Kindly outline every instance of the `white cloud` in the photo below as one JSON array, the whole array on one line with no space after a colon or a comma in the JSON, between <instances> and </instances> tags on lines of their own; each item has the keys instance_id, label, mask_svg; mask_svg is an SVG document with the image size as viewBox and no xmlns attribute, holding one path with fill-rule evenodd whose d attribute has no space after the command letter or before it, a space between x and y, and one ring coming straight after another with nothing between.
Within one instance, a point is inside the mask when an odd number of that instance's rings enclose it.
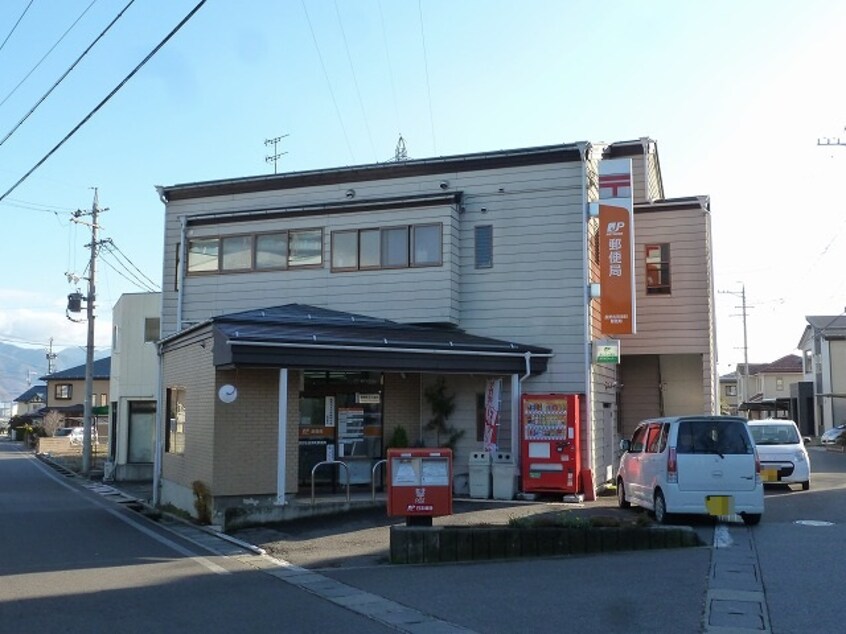
<instances>
[{"instance_id":1,"label":"white cloud","mask_svg":"<svg viewBox=\"0 0 846 634\"><path fill-rule=\"evenodd\" d=\"M54 348L60 349L73 346L85 346L87 341L87 322L71 322L65 315L64 306L46 306L42 309L25 308L0 309L0 341L14 345L29 345L47 347L52 339ZM109 348L111 339L111 321L107 318L95 317L95 339L94 344L96 348ZM84 311L77 317L84 318Z\"/></svg>"}]
</instances>

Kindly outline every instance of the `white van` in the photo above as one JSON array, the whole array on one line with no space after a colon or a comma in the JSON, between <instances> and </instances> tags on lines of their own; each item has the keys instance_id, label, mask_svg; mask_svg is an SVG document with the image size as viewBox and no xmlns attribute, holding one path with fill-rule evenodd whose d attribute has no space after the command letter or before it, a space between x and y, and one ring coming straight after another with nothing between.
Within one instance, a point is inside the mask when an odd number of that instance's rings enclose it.
<instances>
[{"instance_id":1,"label":"white van","mask_svg":"<svg viewBox=\"0 0 846 634\"><path fill-rule=\"evenodd\" d=\"M621 440L622 454L616 480L618 504L622 509L634 504L653 511L657 522L664 523L672 513L722 516L739 514L747 525L758 524L764 511L764 493L758 456L745 417L694 415L651 419L640 422L630 440Z\"/></svg>"}]
</instances>

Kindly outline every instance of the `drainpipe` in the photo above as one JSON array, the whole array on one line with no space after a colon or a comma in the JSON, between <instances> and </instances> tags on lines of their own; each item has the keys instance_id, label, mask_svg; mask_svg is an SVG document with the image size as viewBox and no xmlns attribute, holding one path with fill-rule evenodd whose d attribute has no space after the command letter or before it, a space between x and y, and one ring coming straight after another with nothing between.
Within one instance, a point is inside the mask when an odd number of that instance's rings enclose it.
<instances>
[{"instance_id":1,"label":"drainpipe","mask_svg":"<svg viewBox=\"0 0 846 634\"><path fill-rule=\"evenodd\" d=\"M520 401L523 390L522 385L523 381L531 376L531 361L532 353L527 351L524 355L525 372L522 376L512 375L511 386L511 427L512 431L511 436L511 454L517 467L519 468L519 462L520 448L519 444L520 436L520 419L521 415L520 406Z\"/></svg>"},{"instance_id":2,"label":"drainpipe","mask_svg":"<svg viewBox=\"0 0 846 634\"><path fill-rule=\"evenodd\" d=\"M182 330L183 309L183 297L186 263L186 242L187 220L184 215L180 217L180 223L181 227L180 234L179 259L177 270L177 283L176 330L177 332Z\"/></svg>"},{"instance_id":3,"label":"drainpipe","mask_svg":"<svg viewBox=\"0 0 846 634\"><path fill-rule=\"evenodd\" d=\"M156 429L154 450L152 505L157 508L161 502L161 490L162 468L164 444L164 420L166 404L163 403L163 358L162 343L157 343L158 365L158 378L156 390Z\"/></svg>"},{"instance_id":4,"label":"drainpipe","mask_svg":"<svg viewBox=\"0 0 846 634\"><path fill-rule=\"evenodd\" d=\"M582 204L581 215L582 219L583 253L582 263L583 267L583 276L584 312L583 316L584 328L584 371L586 424L585 425L585 444L587 448L587 464L591 472L595 471L595 458L593 438L594 420L593 394L592 383L592 349L590 279L589 259L590 257L588 220L589 216L587 187L588 177L588 160L591 148L589 143L580 145L580 150L583 173L582 178Z\"/></svg>"}]
</instances>

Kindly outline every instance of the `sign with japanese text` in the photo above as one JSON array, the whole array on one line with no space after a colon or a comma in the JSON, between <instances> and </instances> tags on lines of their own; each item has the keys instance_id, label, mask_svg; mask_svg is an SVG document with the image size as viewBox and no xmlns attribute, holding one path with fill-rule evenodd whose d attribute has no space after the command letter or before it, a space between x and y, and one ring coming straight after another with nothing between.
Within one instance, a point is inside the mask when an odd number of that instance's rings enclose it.
<instances>
[{"instance_id":1,"label":"sign with japanese text","mask_svg":"<svg viewBox=\"0 0 846 634\"><path fill-rule=\"evenodd\" d=\"M599 162L599 241L601 330L604 335L617 335L632 334L636 333L634 279L634 238L631 161L627 159L612 159Z\"/></svg>"}]
</instances>

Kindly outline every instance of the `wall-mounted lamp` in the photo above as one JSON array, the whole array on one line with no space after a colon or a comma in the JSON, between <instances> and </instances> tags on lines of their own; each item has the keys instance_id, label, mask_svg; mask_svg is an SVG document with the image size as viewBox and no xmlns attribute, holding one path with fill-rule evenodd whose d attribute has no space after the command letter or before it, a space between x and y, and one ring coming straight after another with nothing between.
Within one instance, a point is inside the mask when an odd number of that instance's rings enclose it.
<instances>
[{"instance_id":1,"label":"wall-mounted lamp","mask_svg":"<svg viewBox=\"0 0 846 634\"><path fill-rule=\"evenodd\" d=\"M345 191L345 196L347 199L351 199L355 197L356 193L354 189L349 189Z\"/></svg>"},{"instance_id":2,"label":"wall-mounted lamp","mask_svg":"<svg viewBox=\"0 0 846 634\"><path fill-rule=\"evenodd\" d=\"M444 181L440 181L439 185L440 189L445 190L449 188L449 182L445 180Z\"/></svg>"},{"instance_id":3,"label":"wall-mounted lamp","mask_svg":"<svg viewBox=\"0 0 846 634\"><path fill-rule=\"evenodd\" d=\"M486 211L488 211L486 207L483 207L479 210L484 214L488 212Z\"/></svg>"},{"instance_id":4,"label":"wall-mounted lamp","mask_svg":"<svg viewBox=\"0 0 846 634\"><path fill-rule=\"evenodd\" d=\"M591 299L598 299L601 295L601 285L598 283L590 283L589 288L589 295Z\"/></svg>"}]
</instances>

